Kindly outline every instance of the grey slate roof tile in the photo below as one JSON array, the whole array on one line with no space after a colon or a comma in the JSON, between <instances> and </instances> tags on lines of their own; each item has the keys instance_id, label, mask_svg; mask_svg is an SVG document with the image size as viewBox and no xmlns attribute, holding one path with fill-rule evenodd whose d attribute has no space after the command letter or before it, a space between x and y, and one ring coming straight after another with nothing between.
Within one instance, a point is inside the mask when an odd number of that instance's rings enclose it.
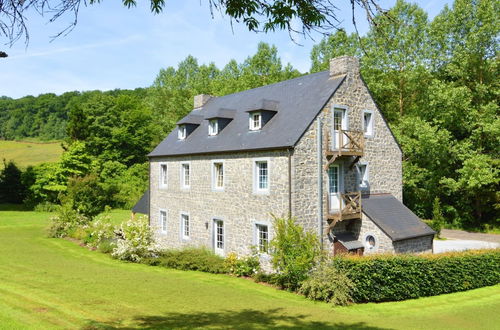
<instances>
[{"instance_id":1,"label":"grey slate roof tile","mask_svg":"<svg viewBox=\"0 0 500 330\"><path fill-rule=\"evenodd\" d=\"M432 235L436 232L423 222L409 209L402 203L390 194L381 194L379 195L373 194L362 197L362 211L390 237L393 241L397 241L406 239Z\"/></svg>"},{"instance_id":2,"label":"grey slate roof tile","mask_svg":"<svg viewBox=\"0 0 500 330\"><path fill-rule=\"evenodd\" d=\"M152 157L222 152L288 148L295 145L346 77L331 79L328 71L324 71L265 86L211 99L200 110L194 110L178 123L184 123L187 117L201 116L205 119L200 124L185 140L178 140L176 128L147 156ZM276 113L260 131L248 131L248 109L272 108ZM216 136L208 136L208 118L216 117L221 114L221 109L234 109L234 116L230 123Z\"/></svg>"},{"instance_id":3,"label":"grey slate roof tile","mask_svg":"<svg viewBox=\"0 0 500 330\"><path fill-rule=\"evenodd\" d=\"M134 213L148 214L149 212L149 188L142 196L137 203L133 206L132 211Z\"/></svg>"}]
</instances>

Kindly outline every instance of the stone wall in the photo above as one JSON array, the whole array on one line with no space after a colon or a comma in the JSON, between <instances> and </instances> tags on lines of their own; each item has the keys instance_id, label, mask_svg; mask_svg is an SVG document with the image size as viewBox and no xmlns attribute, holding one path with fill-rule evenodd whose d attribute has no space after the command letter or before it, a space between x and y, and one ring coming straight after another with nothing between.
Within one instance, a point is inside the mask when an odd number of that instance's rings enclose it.
<instances>
[{"instance_id":1,"label":"stone wall","mask_svg":"<svg viewBox=\"0 0 500 330\"><path fill-rule=\"evenodd\" d=\"M223 220L225 229L225 253L234 252L241 254L248 254L255 243L255 222L269 225L270 234L272 235L272 213L278 216L286 215L288 211L288 151L270 151L227 154L201 155L155 158L151 159L151 211L150 223L160 244L166 248L176 248L188 246L202 246L213 249L212 235L214 218ZM254 194L253 189L253 174L254 158L267 158L269 162L270 194ZM212 191L212 160L222 160L224 165L224 191ZM180 188L181 162L190 162L190 189ZM182 239L180 215L182 211L190 215L190 239ZM166 163L168 171L168 184L166 188L159 188L160 163ZM167 210L167 233L162 233L159 227L159 213L161 208Z\"/></svg>"},{"instance_id":2,"label":"stone wall","mask_svg":"<svg viewBox=\"0 0 500 330\"><path fill-rule=\"evenodd\" d=\"M393 242L395 253L433 253L433 235L429 235L431 236L426 236L408 239L400 241Z\"/></svg>"},{"instance_id":3,"label":"stone wall","mask_svg":"<svg viewBox=\"0 0 500 330\"><path fill-rule=\"evenodd\" d=\"M293 157L293 184L292 188L293 194L292 213L305 227L314 232L318 232L318 208L317 204L318 188L318 168L317 153L318 149L317 136L317 121L322 121L322 165L327 164L326 152L328 147L327 136L331 137L333 118L333 107L340 106L347 109L348 123L348 130L362 130L362 122L363 110L372 110L374 123L373 135L365 138L364 156L358 161L369 164L369 188L365 193L391 193L402 202L402 154L389 128L378 109L360 75L357 61L349 61L341 62L341 65L346 67L335 70L335 62L332 67L332 72L347 73L345 80L326 105L295 147ZM358 190L356 169L349 166L353 158L336 160L335 164L339 164L344 177L343 187L345 192ZM328 177L327 172L323 170L323 218L326 219L328 190ZM323 220L323 230L325 247L329 246L326 237L328 226L326 220Z\"/></svg>"}]
</instances>

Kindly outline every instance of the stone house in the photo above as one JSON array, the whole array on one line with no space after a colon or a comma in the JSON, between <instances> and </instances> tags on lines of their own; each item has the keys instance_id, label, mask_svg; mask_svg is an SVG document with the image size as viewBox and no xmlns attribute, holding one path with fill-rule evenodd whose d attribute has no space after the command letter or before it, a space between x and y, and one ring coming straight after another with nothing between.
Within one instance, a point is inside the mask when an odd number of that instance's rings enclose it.
<instances>
[{"instance_id":1,"label":"stone house","mask_svg":"<svg viewBox=\"0 0 500 330\"><path fill-rule=\"evenodd\" d=\"M177 123L177 127L150 153L150 188L133 210L149 214L150 224L159 243L168 249L190 246L205 246L222 255L232 252L242 255L249 254L254 246L265 256L273 233L273 216L293 216L306 230L317 232L325 248L337 253L348 252L362 254L381 253L432 252L433 231L402 204L402 152L360 75L358 59L344 56L330 60L330 70L220 97L201 95L194 97L194 110Z\"/></svg>"}]
</instances>

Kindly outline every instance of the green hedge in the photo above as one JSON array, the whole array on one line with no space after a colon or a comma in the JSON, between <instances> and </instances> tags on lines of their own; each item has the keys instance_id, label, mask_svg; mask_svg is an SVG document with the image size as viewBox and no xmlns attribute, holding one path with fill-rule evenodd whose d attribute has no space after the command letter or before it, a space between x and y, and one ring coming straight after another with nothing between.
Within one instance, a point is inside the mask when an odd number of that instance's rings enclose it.
<instances>
[{"instance_id":1,"label":"green hedge","mask_svg":"<svg viewBox=\"0 0 500 330\"><path fill-rule=\"evenodd\" d=\"M183 270L193 270L211 273L225 273L227 272L223 258L215 254L211 251L203 248L187 248L180 250L165 250L160 253L158 257L145 259L143 263L155 266L160 266Z\"/></svg>"},{"instance_id":2,"label":"green hedge","mask_svg":"<svg viewBox=\"0 0 500 330\"><path fill-rule=\"evenodd\" d=\"M355 302L372 302L395 301L462 291L496 284L500 283L500 249L494 250L483 250L437 255L407 255L364 257L336 257L332 260L334 267L347 274L354 284L352 297Z\"/></svg>"}]
</instances>

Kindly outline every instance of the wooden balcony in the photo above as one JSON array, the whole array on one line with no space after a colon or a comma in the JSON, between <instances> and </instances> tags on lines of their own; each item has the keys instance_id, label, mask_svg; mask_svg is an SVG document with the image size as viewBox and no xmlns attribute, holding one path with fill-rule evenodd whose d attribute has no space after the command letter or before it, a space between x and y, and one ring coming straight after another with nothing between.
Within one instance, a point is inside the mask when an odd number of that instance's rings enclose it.
<instances>
[{"instance_id":1,"label":"wooden balcony","mask_svg":"<svg viewBox=\"0 0 500 330\"><path fill-rule=\"evenodd\" d=\"M327 206L328 212L327 219L331 221L330 224L330 228L333 228L337 222L350 219L360 219L362 210L361 201L361 192L352 192L340 194L339 204L336 209L331 209L329 198L327 198Z\"/></svg>"},{"instance_id":2,"label":"wooden balcony","mask_svg":"<svg viewBox=\"0 0 500 330\"><path fill-rule=\"evenodd\" d=\"M339 130L337 135L338 139L333 145L329 132L327 135L327 144L328 148L326 152L327 156L355 156L359 157L363 156L364 150L365 140L363 131L349 130Z\"/></svg>"}]
</instances>

